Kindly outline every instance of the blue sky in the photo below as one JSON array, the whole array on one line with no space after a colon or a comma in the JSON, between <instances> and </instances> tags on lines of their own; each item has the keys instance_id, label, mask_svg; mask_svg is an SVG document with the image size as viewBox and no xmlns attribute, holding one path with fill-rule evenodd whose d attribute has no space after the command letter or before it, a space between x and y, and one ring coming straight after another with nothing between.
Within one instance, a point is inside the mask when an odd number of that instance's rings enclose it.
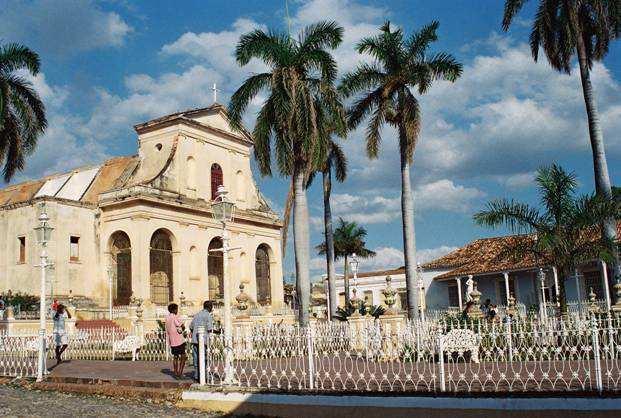
<instances>
[{"instance_id":1,"label":"blue sky","mask_svg":"<svg viewBox=\"0 0 621 418\"><path fill-rule=\"evenodd\" d=\"M289 9L293 31L321 19L334 19L346 28L344 43L335 53L342 71L352 70L361 59L352 48L361 37L374 33L386 18L410 32L435 19L440 21L439 38L433 49L453 53L464 65L464 76L454 84L440 82L421 100L424 123L412 173L416 199L416 242L423 261L479 237L500 233L479 228L472 223L472 214L493 197L511 197L536 202L531 175L537 167L555 161L579 174L583 191L592 191L592 164L578 73L569 76L554 72L543 59L535 65L525 44L535 1L531 1L508 34L501 31L502 0L390 1L340 0L289 1ZM237 66L232 55L238 36L257 27L286 30L285 1L156 1L0 0L0 40L23 42L41 54L43 71L33 82L48 105L50 127L18 181L101 161L111 156L135 153L137 140L131 125L171 112L211 104L211 86L215 81L222 91L220 101L225 103L242 80L262 65L253 61L243 69ZM378 252L376 259L361 261L361 270L398 266L402 264L398 158L394 132L386 129L380 158L372 162L365 158L361 131L352 132L344 145L350 159L349 180L334 186L333 210L336 215L359 222L368 229L368 246ZM621 130L621 42L616 42L604 62L595 66L593 76L607 147L609 170L614 183L620 184ZM256 175L259 185L276 210L282 209L288 181L279 177L263 179ZM322 222L321 191L318 183L310 191L312 246L321 241ZM317 256L312 260L313 275L321 274L324 259ZM286 260L286 273L293 271L291 249ZM251 127L254 107L245 117Z\"/></svg>"}]
</instances>

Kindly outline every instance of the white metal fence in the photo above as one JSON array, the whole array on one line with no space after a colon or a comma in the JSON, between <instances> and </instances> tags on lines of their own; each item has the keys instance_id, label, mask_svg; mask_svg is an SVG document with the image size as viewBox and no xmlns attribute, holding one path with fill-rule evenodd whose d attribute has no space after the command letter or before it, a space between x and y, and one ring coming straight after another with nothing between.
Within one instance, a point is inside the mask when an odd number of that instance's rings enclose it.
<instances>
[{"instance_id":1,"label":"white metal fence","mask_svg":"<svg viewBox=\"0 0 621 418\"><path fill-rule=\"evenodd\" d=\"M526 321L491 323L482 321L460 322L413 322L403 326L397 323L393 326L378 321L358 327L350 324L328 324L305 328L281 326L257 327L237 330L232 339L232 366L233 383L243 387L282 390L435 392L468 392L621 391L621 341L619 319L600 318L586 321ZM225 366L224 338L211 338L207 345L205 371L207 385L224 385Z\"/></svg>"},{"instance_id":2,"label":"white metal fence","mask_svg":"<svg viewBox=\"0 0 621 418\"><path fill-rule=\"evenodd\" d=\"M271 390L308 391L485 392L591 391L621 391L621 321L619 317L601 316L589 319L520 319L502 322L447 320L402 322L370 319L345 323L316 323L306 328L290 325L252 325L236 328L228 345L223 335L207 334L204 369L206 384L218 386L225 385L226 355L230 355L232 383L241 387ZM78 330L69 337L69 346L64 355L65 359L161 361L170 359L170 350L164 330L129 333L113 327L93 330ZM19 376L34 376L36 372L38 337L32 333L21 335L0 334L0 375ZM192 356L192 345L187 343L187 355ZM54 358L53 349L48 349L48 358ZM52 347L49 335L47 347Z\"/></svg>"}]
</instances>

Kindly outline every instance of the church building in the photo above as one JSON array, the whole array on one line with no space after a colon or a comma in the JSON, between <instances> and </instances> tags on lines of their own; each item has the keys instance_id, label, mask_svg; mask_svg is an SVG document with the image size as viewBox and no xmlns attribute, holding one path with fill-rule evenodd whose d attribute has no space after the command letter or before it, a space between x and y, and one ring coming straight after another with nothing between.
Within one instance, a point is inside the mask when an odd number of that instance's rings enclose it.
<instances>
[{"instance_id":1,"label":"church building","mask_svg":"<svg viewBox=\"0 0 621 418\"><path fill-rule=\"evenodd\" d=\"M113 158L100 164L8 187L0 192L0 290L39 295L40 278L39 251L34 230L43 203L54 231L47 251L54 266L48 288L59 300L71 296L105 308L111 295L114 305L128 305L132 295L158 307L183 298L197 305L205 299L222 300L225 286L230 286L232 296L238 295L241 282L245 285L244 291L255 304L279 308L283 303L281 244L281 221L269 207L253 180L250 162L252 139L248 133L231 131L223 105L215 104L210 107L176 113L134 126L138 139L138 155ZM228 283L223 283L223 261L221 252L213 251L222 247L221 224L213 215L212 204L221 185L227 190L229 199L235 203L234 219L228 226L230 241Z\"/></svg>"}]
</instances>

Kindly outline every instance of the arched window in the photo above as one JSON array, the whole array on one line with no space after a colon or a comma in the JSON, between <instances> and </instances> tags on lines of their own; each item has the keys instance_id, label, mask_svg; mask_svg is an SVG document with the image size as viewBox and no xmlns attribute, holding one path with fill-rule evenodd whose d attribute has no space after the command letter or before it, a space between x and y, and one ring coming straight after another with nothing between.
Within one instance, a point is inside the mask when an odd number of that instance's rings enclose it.
<instances>
[{"instance_id":1,"label":"arched window","mask_svg":"<svg viewBox=\"0 0 621 418\"><path fill-rule=\"evenodd\" d=\"M209 245L208 260L208 272L209 298L212 300L218 300L223 298L224 291L223 274L223 255L221 251L214 251L212 250L222 249L222 242L221 238L217 237L212 239Z\"/></svg>"},{"instance_id":2,"label":"arched window","mask_svg":"<svg viewBox=\"0 0 621 418\"><path fill-rule=\"evenodd\" d=\"M219 164L215 163L211 165L211 200L215 200L217 196L217 191L219 186L223 185L223 174L222 169Z\"/></svg>"},{"instance_id":3,"label":"arched window","mask_svg":"<svg viewBox=\"0 0 621 418\"><path fill-rule=\"evenodd\" d=\"M194 158L190 156L190 157L187 158L187 181L186 179L187 184L187 188L195 190L196 188L196 163Z\"/></svg>"},{"instance_id":4,"label":"arched window","mask_svg":"<svg viewBox=\"0 0 621 418\"><path fill-rule=\"evenodd\" d=\"M257 292L257 302L261 305L267 305L271 304L271 290L270 269L269 246L262 244L257 248L255 260L255 268Z\"/></svg>"},{"instance_id":5,"label":"arched window","mask_svg":"<svg viewBox=\"0 0 621 418\"><path fill-rule=\"evenodd\" d=\"M113 304L116 306L129 304L132 293L132 272L131 245L129 236L124 231L117 231L110 237L110 254L112 263L113 285Z\"/></svg>"},{"instance_id":6,"label":"arched window","mask_svg":"<svg viewBox=\"0 0 621 418\"><path fill-rule=\"evenodd\" d=\"M190 278L193 279L200 279L200 261L197 248L194 246L192 246L189 251L190 257Z\"/></svg>"},{"instance_id":7,"label":"arched window","mask_svg":"<svg viewBox=\"0 0 621 418\"><path fill-rule=\"evenodd\" d=\"M166 305L173 300L173 274L172 245L170 235L164 229L158 229L152 236L150 243L150 290L151 302L158 305Z\"/></svg>"}]
</instances>

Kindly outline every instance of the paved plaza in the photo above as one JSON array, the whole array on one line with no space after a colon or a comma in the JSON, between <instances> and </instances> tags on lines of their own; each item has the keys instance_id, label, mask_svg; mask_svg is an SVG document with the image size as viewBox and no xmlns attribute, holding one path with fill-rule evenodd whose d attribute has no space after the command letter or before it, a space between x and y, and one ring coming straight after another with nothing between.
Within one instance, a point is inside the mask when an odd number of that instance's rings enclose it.
<instances>
[{"instance_id":1,"label":"paved plaza","mask_svg":"<svg viewBox=\"0 0 621 418\"><path fill-rule=\"evenodd\" d=\"M52 417L133 417L137 416L144 417L156 416L161 417L170 417L211 416L201 411L180 409L170 404L158 404L97 396L60 393L62 392L32 390L16 387L0 385L0 416L7 417L41 416Z\"/></svg>"},{"instance_id":2,"label":"paved plaza","mask_svg":"<svg viewBox=\"0 0 621 418\"><path fill-rule=\"evenodd\" d=\"M134 362L124 361L69 360L57 365L48 365L50 372L49 380L56 380L61 379L66 382L74 381L84 383L91 381L110 381L127 386L144 386L166 388L187 388L193 383L192 376L194 371L191 366L186 366L183 379L178 380L174 378L172 374L170 361L138 361Z\"/></svg>"}]
</instances>

